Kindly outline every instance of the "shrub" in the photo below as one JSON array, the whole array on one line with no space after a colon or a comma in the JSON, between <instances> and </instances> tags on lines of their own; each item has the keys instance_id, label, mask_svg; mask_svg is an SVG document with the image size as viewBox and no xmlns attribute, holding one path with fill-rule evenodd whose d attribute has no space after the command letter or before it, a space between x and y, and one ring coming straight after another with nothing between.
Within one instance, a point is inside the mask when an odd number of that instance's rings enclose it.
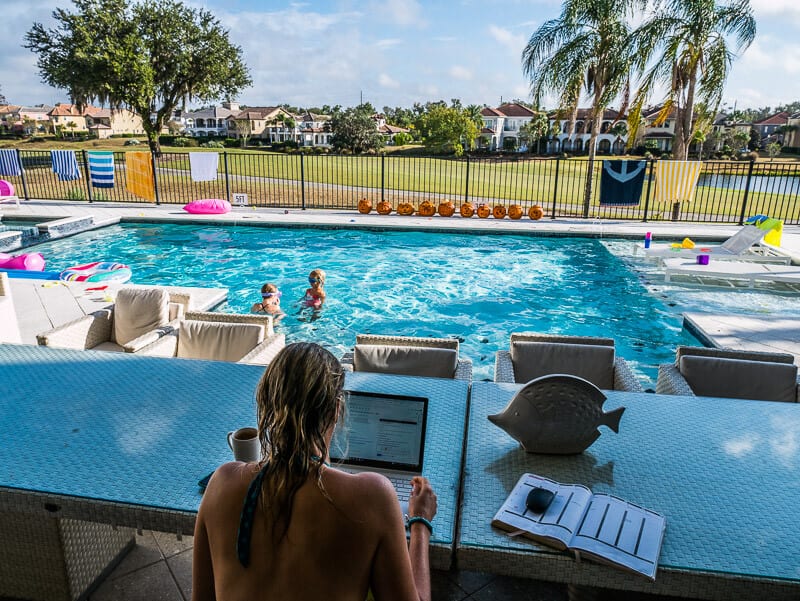
<instances>
[{"instance_id":1,"label":"shrub","mask_svg":"<svg viewBox=\"0 0 800 601\"><path fill-rule=\"evenodd\" d=\"M173 145L177 147L197 147L201 144L194 138L182 137L176 137L174 140Z\"/></svg>"},{"instance_id":2,"label":"shrub","mask_svg":"<svg viewBox=\"0 0 800 601\"><path fill-rule=\"evenodd\" d=\"M206 142L205 142L199 146L206 148L225 148L225 144L223 141L217 140L210 140Z\"/></svg>"},{"instance_id":3,"label":"shrub","mask_svg":"<svg viewBox=\"0 0 800 601\"><path fill-rule=\"evenodd\" d=\"M413 137L409 133L401 132L394 135L394 145L399 146L403 146L409 144L413 141Z\"/></svg>"}]
</instances>

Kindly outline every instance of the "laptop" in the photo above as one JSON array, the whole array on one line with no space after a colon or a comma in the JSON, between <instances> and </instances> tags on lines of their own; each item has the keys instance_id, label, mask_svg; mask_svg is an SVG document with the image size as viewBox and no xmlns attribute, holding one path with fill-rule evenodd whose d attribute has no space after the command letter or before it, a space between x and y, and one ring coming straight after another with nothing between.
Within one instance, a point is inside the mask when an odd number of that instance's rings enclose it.
<instances>
[{"instance_id":1,"label":"laptop","mask_svg":"<svg viewBox=\"0 0 800 601\"><path fill-rule=\"evenodd\" d=\"M345 420L340 420L337 424L329 450L331 461L338 468L351 473L370 471L384 474L394 485L403 513L407 513L408 501L411 491L411 478L422 473L428 405L428 398L378 393L349 391Z\"/></svg>"}]
</instances>

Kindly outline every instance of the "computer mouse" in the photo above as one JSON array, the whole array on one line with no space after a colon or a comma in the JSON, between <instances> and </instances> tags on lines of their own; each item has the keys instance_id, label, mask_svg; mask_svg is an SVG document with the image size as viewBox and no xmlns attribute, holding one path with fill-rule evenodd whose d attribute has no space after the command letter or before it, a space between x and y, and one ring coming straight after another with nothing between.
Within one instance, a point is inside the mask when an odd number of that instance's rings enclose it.
<instances>
[{"instance_id":1,"label":"computer mouse","mask_svg":"<svg viewBox=\"0 0 800 601\"><path fill-rule=\"evenodd\" d=\"M526 508L532 512L539 514L544 512L549 506L555 496L555 495L552 491L539 487L534 487L529 493L526 499Z\"/></svg>"}]
</instances>

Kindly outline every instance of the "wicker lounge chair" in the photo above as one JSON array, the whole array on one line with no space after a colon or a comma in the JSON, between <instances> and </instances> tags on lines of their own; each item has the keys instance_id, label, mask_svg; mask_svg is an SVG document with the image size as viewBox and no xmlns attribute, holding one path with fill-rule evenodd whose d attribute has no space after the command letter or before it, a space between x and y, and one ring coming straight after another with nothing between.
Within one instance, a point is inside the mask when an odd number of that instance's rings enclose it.
<instances>
[{"instance_id":1,"label":"wicker lounge chair","mask_svg":"<svg viewBox=\"0 0 800 601\"><path fill-rule=\"evenodd\" d=\"M138 351L140 355L223 361L267 365L285 345L285 335L271 333L265 337L265 325L244 320L238 323L230 319L223 321L216 320L182 319L175 328L162 337L154 341ZM244 318L253 316L240 316Z\"/></svg>"},{"instance_id":2,"label":"wicker lounge chair","mask_svg":"<svg viewBox=\"0 0 800 601\"><path fill-rule=\"evenodd\" d=\"M10 287L10 282L7 274L0 271L0 343L20 343L22 342Z\"/></svg>"},{"instance_id":3,"label":"wicker lounge chair","mask_svg":"<svg viewBox=\"0 0 800 601\"><path fill-rule=\"evenodd\" d=\"M614 340L607 338L568 336L531 333L512 333L510 341L510 351L497 351L495 366L495 382L512 382L523 383L544 375L557 374L566 374L581 377L591 382L601 389L642 392L643 388L625 360L615 354Z\"/></svg>"},{"instance_id":4,"label":"wicker lounge chair","mask_svg":"<svg viewBox=\"0 0 800 601\"><path fill-rule=\"evenodd\" d=\"M701 254L708 254L714 259L720 261L729 260L788 264L792 261L789 256L781 253L772 247L760 243L769 232L752 225L745 225L735 234L720 244L707 244L697 243L694 248L677 248L669 244L654 244L643 250L645 258L661 261L673 258L694 259ZM634 246L634 255L642 247L641 242Z\"/></svg>"},{"instance_id":5,"label":"wicker lounge chair","mask_svg":"<svg viewBox=\"0 0 800 601\"><path fill-rule=\"evenodd\" d=\"M177 326L177 321L183 314L184 310L189 304L189 296L181 293L168 292L161 288L123 288L118 291L115 304L108 308L90 314L41 334L37 335L39 345L61 348L123 352L135 352L162 336L173 327Z\"/></svg>"},{"instance_id":6,"label":"wicker lounge chair","mask_svg":"<svg viewBox=\"0 0 800 601\"><path fill-rule=\"evenodd\" d=\"M346 353L341 360L344 368L348 370L394 374L458 379L472 381L472 363L470 359L460 357L458 352L459 344L457 339L367 335L358 334L353 351Z\"/></svg>"},{"instance_id":7,"label":"wicker lounge chair","mask_svg":"<svg viewBox=\"0 0 800 601\"><path fill-rule=\"evenodd\" d=\"M656 393L663 394L693 396L703 396L796 402L800 399L800 392L797 367L791 354L680 346L676 350L676 362L659 366Z\"/></svg>"}]
</instances>

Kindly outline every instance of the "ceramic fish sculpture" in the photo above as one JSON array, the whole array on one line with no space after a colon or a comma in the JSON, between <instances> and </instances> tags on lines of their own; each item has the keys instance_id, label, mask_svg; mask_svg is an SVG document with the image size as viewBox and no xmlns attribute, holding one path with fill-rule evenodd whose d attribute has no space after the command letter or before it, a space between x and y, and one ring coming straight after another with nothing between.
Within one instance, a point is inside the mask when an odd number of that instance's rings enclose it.
<instances>
[{"instance_id":1,"label":"ceramic fish sculpture","mask_svg":"<svg viewBox=\"0 0 800 601\"><path fill-rule=\"evenodd\" d=\"M527 452L554 454L574 454L581 453L597 440L601 433L596 429L601 425L605 425L618 433L620 420L625 408L621 407L609 412L603 412L602 405L607 398L596 386L584 379L572 375L557 374L545 376L532 380L517 392L502 412L487 418L518 441Z\"/></svg>"}]
</instances>

